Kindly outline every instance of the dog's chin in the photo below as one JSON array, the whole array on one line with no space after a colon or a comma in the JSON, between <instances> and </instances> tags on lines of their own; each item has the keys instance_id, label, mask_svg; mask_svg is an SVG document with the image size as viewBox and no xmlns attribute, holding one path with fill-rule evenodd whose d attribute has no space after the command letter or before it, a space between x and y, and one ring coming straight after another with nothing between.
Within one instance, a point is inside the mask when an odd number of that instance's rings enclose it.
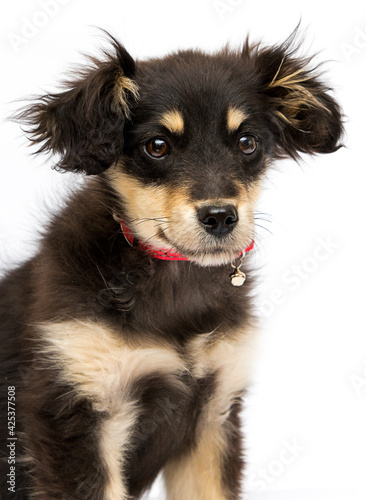
<instances>
[{"instance_id":1,"label":"dog's chin","mask_svg":"<svg viewBox=\"0 0 366 500\"><path fill-rule=\"evenodd\" d=\"M198 254L187 255L187 257L191 261L203 267L221 266L229 264L235 261L239 257L240 252L236 252L235 254L228 252L213 253L207 252L208 253L202 252Z\"/></svg>"},{"instance_id":2,"label":"dog's chin","mask_svg":"<svg viewBox=\"0 0 366 500\"><path fill-rule=\"evenodd\" d=\"M193 262L202 267L209 267L229 265L232 263L238 263L238 259L245 251L252 241L252 231L246 227L242 227L220 238L203 233L198 231L195 233L187 231L185 235L172 233L167 230L164 234L165 240L169 242L172 247L176 248L177 252L185 256L189 261Z\"/></svg>"},{"instance_id":3,"label":"dog's chin","mask_svg":"<svg viewBox=\"0 0 366 500\"><path fill-rule=\"evenodd\" d=\"M181 248L177 245L178 252L184 255L188 260L197 264L203 267L221 266L229 264L235 262L240 256L243 250L241 249L230 247L214 248L210 247L188 248Z\"/></svg>"},{"instance_id":4,"label":"dog's chin","mask_svg":"<svg viewBox=\"0 0 366 500\"><path fill-rule=\"evenodd\" d=\"M142 241L146 241L151 245L159 249L169 249L169 251L181 255L200 266L205 267L210 267L227 265L235 262L242 254L247 245L241 245L233 241L222 242L212 241L199 242L199 237L196 244L187 245L185 241L181 243L169 237L164 233L164 241L160 236L155 236L155 238L144 239L143 235L139 235Z\"/></svg>"}]
</instances>

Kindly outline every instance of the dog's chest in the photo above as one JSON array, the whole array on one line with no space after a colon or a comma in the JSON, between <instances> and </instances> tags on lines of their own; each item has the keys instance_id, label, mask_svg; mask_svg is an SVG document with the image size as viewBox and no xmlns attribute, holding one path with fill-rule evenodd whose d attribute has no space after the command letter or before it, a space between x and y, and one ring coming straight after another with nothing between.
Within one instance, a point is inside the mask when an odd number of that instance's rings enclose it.
<instances>
[{"instance_id":1,"label":"dog's chest","mask_svg":"<svg viewBox=\"0 0 366 500\"><path fill-rule=\"evenodd\" d=\"M91 400L96 411L104 411L111 415L117 414L124 403L132 404L137 408L140 400L148 400L152 408L154 404L154 393L162 412L164 409L164 393L169 398L173 394L180 394L179 400L186 406L193 397L198 404L201 392L194 389L203 385L202 393L210 403L208 418L218 418L230 405L230 401L246 388L255 351L253 331L245 330L217 335L215 333L199 336L189 341L185 347L178 349L168 342L156 341L146 336L140 341L128 342L115 332L101 324L86 322L74 321L44 326L41 332L44 341L43 354L48 361L61 367L60 376L66 383L73 386L78 394ZM211 384L204 384L205 380L212 380ZM179 405L179 401L175 401L174 405Z\"/></svg>"}]
</instances>

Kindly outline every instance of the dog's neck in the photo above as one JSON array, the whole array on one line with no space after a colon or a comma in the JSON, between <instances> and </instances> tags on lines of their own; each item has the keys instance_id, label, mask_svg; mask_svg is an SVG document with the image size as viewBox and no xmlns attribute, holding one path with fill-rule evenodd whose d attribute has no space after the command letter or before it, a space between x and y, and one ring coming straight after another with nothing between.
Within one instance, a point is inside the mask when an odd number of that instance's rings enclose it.
<instances>
[{"instance_id":1,"label":"dog's neck","mask_svg":"<svg viewBox=\"0 0 366 500\"><path fill-rule=\"evenodd\" d=\"M183 255L173 251L170 249L163 249L155 247L145 242L136 239L124 220L120 218L120 223L122 232L126 240L131 247L136 245L141 249L147 254L152 257L160 260L177 261L185 261L190 260Z\"/></svg>"}]
</instances>

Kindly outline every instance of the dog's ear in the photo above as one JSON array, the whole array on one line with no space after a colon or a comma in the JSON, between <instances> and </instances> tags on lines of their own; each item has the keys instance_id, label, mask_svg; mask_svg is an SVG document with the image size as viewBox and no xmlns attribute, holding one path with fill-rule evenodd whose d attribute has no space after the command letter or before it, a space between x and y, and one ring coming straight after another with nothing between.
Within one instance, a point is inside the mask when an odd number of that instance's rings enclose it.
<instances>
[{"instance_id":1,"label":"dog's ear","mask_svg":"<svg viewBox=\"0 0 366 500\"><path fill-rule=\"evenodd\" d=\"M299 152L313 153L332 153L341 147L339 142L343 133L342 118L340 107L332 96L332 91L320 80L317 68L311 68L312 58L304 58L296 56L297 49L294 43L297 30L282 44L271 48L264 48L259 44L255 45L245 44L242 56L253 65L258 76L261 96L267 108L268 118L277 140L276 156L280 157L289 156L296 158Z\"/></svg>"},{"instance_id":2,"label":"dog's ear","mask_svg":"<svg viewBox=\"0 0 366 500\"><path fill-rule=\"evenodd\" d=\"M134 81L135 63L131 56L111 35L114 53L104 52L105 60L90 58L92 65L79 71L77 79L65 83L65 91L40 97L36 102L15 115L15 119L25 123L32 143L41 145L37 152L52 152L60 155L60 159L55 168L64 171L82 172L89 175L101 173L117 160L122 153L125 121L130 118L130 105L138 96L138 87Z\"/></svg>"}]
</instances>

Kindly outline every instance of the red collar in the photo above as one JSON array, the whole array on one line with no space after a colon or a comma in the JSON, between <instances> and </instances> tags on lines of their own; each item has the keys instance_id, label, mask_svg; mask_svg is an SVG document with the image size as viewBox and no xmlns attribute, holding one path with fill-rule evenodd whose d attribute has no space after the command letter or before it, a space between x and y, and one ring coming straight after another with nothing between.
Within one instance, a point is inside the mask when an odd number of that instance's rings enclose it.
<instances>
[{"instance_id":1,"label":"red collar","mask_svg":"<svg viewBox=\"0 0 366 500\"><path fill-rule=\"evenodd\" d=\"M183 255L173 251L169 249L161 249L147 243L137 240L137 246L150 256L161 260L174 261L188 261L189 259ZM126 240L130 244L131 248L134 244L135 239L133 234L123 219L121 219L120 222L122 232ZM242 252L237 256L239 257L253 249L254 245L254 241L253 239L249 246Z\"/></svg>"}]
</instances>

